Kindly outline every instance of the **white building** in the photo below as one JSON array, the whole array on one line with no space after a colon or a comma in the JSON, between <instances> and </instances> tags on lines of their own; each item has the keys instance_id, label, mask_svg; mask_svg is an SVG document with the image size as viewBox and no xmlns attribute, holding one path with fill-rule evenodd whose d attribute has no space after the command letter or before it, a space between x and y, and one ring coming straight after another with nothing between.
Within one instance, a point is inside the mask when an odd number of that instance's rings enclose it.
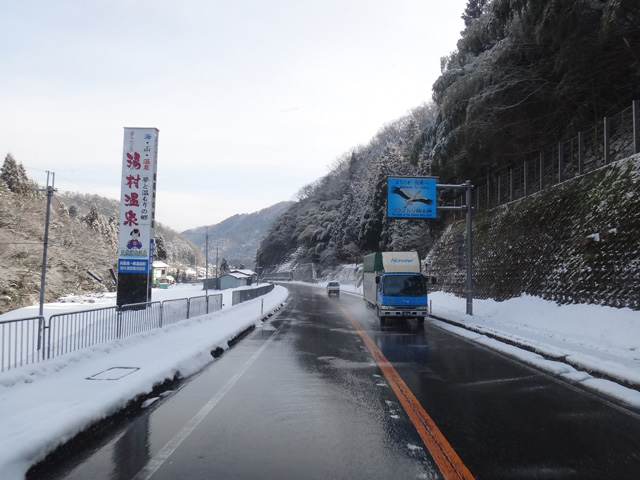
<instances>
[{"instance_id":1,"label":"white building","mask_svg":"<svg viewBox=\"0 0 640 480\"><path fill-rule=\"evenodd\" d=\"M153 260L153 280L154 286L160 282L168 282L167 276L169 265L163 262L158 260Z\"/></svg>"},{"instance_id":2,"label":"white building","mask_svg":"<svg viewBox=\"0 0 640 480\"><path fill-rule=\"evenodd\" d=\"M231 270L226 274L220 277L220 289L235 288L243 286L247 286L251 285L255 282L257 282L257 274L249 270Z\"/></svg>"}]
</instances>

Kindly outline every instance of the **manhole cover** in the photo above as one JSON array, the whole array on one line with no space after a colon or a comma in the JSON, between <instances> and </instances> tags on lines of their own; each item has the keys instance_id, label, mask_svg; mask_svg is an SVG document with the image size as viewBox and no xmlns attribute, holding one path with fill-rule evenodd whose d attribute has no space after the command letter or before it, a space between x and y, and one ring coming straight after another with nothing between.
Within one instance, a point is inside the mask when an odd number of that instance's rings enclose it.
<instances>
[{"instance_id":1,"label":"manhole cover","mask_svg":"<svg viewBox=\"0 0 640 480\"><path fill-rule=\"evenodd\" d=\"M114 367L91 376L86 378L89 380L117 380L122 378L138 370L138 367Z\"/></svg>"}]
</instances>

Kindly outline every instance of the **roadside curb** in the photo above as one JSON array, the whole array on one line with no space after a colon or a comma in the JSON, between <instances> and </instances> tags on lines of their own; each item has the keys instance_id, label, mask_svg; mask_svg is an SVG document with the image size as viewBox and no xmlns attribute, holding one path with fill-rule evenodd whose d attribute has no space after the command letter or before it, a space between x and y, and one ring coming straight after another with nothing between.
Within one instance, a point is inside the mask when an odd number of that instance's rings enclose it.
<instances>
[{"instance_id":1,"label":"roadside curb","mask_svg":"<svg viewBox=\"0 0 640 480\"><path fill-rule=\"evenodd\" d=\"M30 475L36 475L40 472L45 472L48 466L59 462L61 457L95 436L120 427L156 400L170 394L180 388L181 383L198 374L239 342L250 333L256 329L258 322L263 323L277 315L282 310L289 300L289 295L287 298L257 318L253 323L233 337L226 341L228 347L224 348L219 347L210 351L212 359L197 372L183 377L178 371L173 376L155 382L150 390L131 396L126 404L104 417L88 423L83 429L60 444L54 449L50 451L40 460L30 465L27 471Z\"/></svg>"},{"instance_id":2,"label":"roadside curb","mask_svg":"<svg viewBox=\"0 0 640 480\"><path fill-rule=\"evenodd\" d=\"M558 349L551 347L546 349L538 344L534 345L530 344L523 340L519 340L505 336L493 331L488 331L482 328L475 327L462 322L436 315L430 314L428 318L434 319L486 337L531 353L537 354L545 360L563 363L579 371L585 372L594 378L608 381L618 385L640 393L640 384L624 379L615 376L602 369L595 369L590 365L586 365L581 362L573 361L568 354L561 355L551 352ZM639 405L633 405L635 408Z\"/></svg>"}]
</instances>

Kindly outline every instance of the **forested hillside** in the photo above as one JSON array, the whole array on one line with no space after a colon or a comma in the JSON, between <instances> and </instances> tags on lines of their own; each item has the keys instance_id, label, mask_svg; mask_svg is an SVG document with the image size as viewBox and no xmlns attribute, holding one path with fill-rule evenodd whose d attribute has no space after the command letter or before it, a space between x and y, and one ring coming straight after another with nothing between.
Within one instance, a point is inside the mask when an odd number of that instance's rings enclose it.
<instances>
[{"instance_id":1,"label":"forested hillside","mask_svg":"<svg viewBox=\"0 0 640 480\"><path fill-rule=\"evenodd\" d=\"M297 263L313 263L323 268L328 268L340 263L350 263L359 261L361 252L375 250L379 248L397 249L414 248L419 244L423 250L432 243L439 223L408 220L389 221L385 216L386 194L386 176L391 175L431 175L431 164L425 157L414 164L409 161L415 140L421 131L429 127L434 121L435 113L432 107L424 105L413 110L409 115L387 125L367 145L357 147L351 152L336 160L329 174L315 182L302 188L298 194L298 201L278 219L261 245L258 254L258 261L268 269L276 267L294 256Z\"/></svg>"},{"instance_id":2,"label":"forested hillside","mask_svg":"<svg viewBox=\"0 0 640 480\"><path fill-rule=\"evenodd\" d=\"M199 227L182 232L183 236L195 244L201 251L205 252L207 248L207 235L209 236L208 247L209 264L221 264L224 258L230 267L254 269L255 265L256 253L260 243L275 220L290 206L292 202L281 202L256 212L247 214L238 214L228 218L217 224Z\"/></svg>"},{"instance_id":3,"label":"forested hillside","mask_svg":"<svg viewBox=\"0 0 640 480\"><path fill-rule=\"evenodd\" d=\"M169 227L156 222L155 233L156 249L154 258L165 261L173 265L192 266L204 264L204 255L192 241ZM113 221L116 230L115 234L117 239L118 216L120 209L119 201L95 195L70 192L56 192L56 198L58 203L68 207L69 215L73 218L93 218L97 221Z\"/></svg>"},{"instance_id":4,"label":"forested hillside","mask_svg":"<svg viewBox=\"0 0 640 480\"><path fill-rule=\"evenodd\" d=\"M384 217L386 175L435 175L444 183L457 183L484 177L490 170L511 164L519 157L570 136L605 116L618 112L640 97L640 3L634 0L470 0L462 16L465 26L455 52L441 59L441 75L432 87L432 103L420 106L406 116L387 125L365 146L357 146L336 160L330 173L300 191L298 200L276 223L259 248L258 262L276 269L287 262L312 263L321 271L336 264L358 261L365 252L392 249L417 249L424 255L430 248L440 228L440 222L390 221ZM425 99L430 95L430 86L425 84Z\"/></svg>"},{"instance_id":5,"label":"forested hillside","mask_svg":"<svg viewBox=\"0 0 640 480\"><path fill-rule=\"evenodd\" d=\"M487 172L509 164L516 158L572 136L604 117L618 112L640 97L640 2L630 0L470 0L463 16L466 25L455 51L441 61L442 74L433 86L433 98L438 110L436 122L424 132L422 147L437 166L443 180L484 177Z\"/></svg>"},{"instance_id":6,"label":"forested hillside","mask_svg":"<svg viewBox=\"0 0 640 480\"><path fill-rule=\"evenodd\" d=\"M55 191L51 204L45 297L46 302L54 301L65 295L112 290L114 285L108 269L116 269L117 256L119 201L98 196ZM39 186L27 177L24 166L8 153L0 171L0 313L39 302L46 206L46 195L39 191ZM204 265L204 255L188 240L176 232L161 225L156 225L157 258L166 258L171 264ZM87 274L88 269L102 276L103 284L99 283Z\"/></svg>"}]
</instances>

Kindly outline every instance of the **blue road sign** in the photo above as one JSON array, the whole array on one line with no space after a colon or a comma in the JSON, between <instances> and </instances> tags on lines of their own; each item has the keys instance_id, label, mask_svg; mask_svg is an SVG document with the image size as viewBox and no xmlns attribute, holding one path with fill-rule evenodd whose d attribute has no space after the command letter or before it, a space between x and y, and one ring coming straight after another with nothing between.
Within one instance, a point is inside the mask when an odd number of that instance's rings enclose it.
<instances>
[{"instance_id":1,"label":"blue road sign","mask_svg":"<svg viewBox=\"0 0 640 480\"><path fill-rule=\"evenodd\" d=\"M392 218L436 218L436 178L424 177L388 177L387 212L387 217Z\"/></svg>"}]
</instances>

